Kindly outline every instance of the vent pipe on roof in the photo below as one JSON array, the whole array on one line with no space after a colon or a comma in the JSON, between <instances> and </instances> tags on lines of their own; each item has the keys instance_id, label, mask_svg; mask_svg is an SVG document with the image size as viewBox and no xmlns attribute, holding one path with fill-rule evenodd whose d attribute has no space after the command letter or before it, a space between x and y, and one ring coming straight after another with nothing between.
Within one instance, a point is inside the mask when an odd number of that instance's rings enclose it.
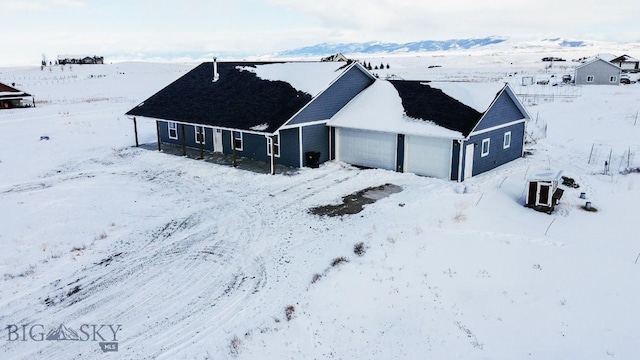
<instances>
[{"instance_id":1,"label":"vent pipe on roof","mask_svg":"<svg viewBox=\"0 0 640 360\"><path fill-rule=\"evenodd\" d=\"M212 82L215 82L219 80L219 75L217 71L217 59L215 56L213 59L213 77Z\"/></svg>"}]
</instances>

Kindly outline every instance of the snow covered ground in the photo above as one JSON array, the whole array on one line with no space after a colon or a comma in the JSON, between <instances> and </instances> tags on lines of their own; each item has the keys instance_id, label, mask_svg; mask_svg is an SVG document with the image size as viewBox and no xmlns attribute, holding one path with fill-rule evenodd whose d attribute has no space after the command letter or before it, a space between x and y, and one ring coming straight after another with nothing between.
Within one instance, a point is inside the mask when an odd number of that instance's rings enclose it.
<instances>
[{"instance_id":1,"label":"snow covered ground","mask_svg":"<svg viewBox=\"0 0 640 360\"><path fill-rule=\"evenodd\" d=\"M192 68L194 64L125 63L46 70L38 68L0 68L0 79L36 96L37 108L0 111L0 328L0 359L230 359L523 359L637 359L640 288L639 268L640 243L634 227L640 195L640 174L621 170L640 167L640 85L582 87L522 86L522 77L558 79L572 63L548 69L539 59L547 53L513 51L498 54L462 53L371 59L392 65L378 75L429 80L510 81L517 93L526 94L532 133L548 135L526 146L531 155L461 184L381 170L361 170L336 162L292 174L270 176L133 147L133 126L123 113ZM538 169L561 169L581 186L567 190L554 215L539 213L524 207L525 177ZM344 195L389 182L404 189L365 207L361 213L342 217L321 217L307 213L310 207L338 203ZM72 339L74 329L80 341L41 341L48 331L59 328ZM141 142L155 141L154 124L141 123ZM103 354L99 342L118 342L118 352ZM587 199L598 212L581 210ZM611 160L611 173L603 174L604 161ZM354 254L354 245L363 242L363 253Z\"/></svg>"}]
</instances>

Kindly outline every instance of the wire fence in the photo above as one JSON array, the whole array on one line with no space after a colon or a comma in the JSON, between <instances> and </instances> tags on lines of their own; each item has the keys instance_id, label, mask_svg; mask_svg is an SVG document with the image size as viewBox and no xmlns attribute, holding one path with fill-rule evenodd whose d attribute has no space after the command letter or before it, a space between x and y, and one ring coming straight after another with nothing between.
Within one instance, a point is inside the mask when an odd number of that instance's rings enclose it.
<instances>
[{"instance_id":1,"label":"wire fence","mask_svg":"<svg viewBox=\"0 0 640 360\"><path fill-rule=\"evenodd\" d=\"M626 173L640 169L640 156L636 155L640 153L640 145L636 145L624 147L614 146L607 144L593 143L589 155L588 164L601 167L603 173L607 174L620 173Z\"/></svg>"}]
</instances>

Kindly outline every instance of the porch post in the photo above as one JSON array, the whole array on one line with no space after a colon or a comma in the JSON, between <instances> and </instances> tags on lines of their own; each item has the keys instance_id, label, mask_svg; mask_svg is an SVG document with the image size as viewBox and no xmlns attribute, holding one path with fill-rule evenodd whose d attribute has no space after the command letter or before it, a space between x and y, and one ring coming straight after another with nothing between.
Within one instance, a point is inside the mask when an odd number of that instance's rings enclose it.
<instances>
[{"instance_id":1,"label":"porch post","mask_svg":"<svg viewBox=\"0 0 640 360\"><path fill-rule=\"evenodd\" d=\"M157 139L157 143L158 151L161 151L161 140L160 129L160 125L159 121L156 121Z\"/></svg>"},{"instance_id":2,"label":"porch post","mask_svg":"<svg viewBox=\"0 0 640 360\"><path fill-rule=\"evenodd\" d=\"M274 141L274 137L272 134L270 137L271 141L270 148L271 155L270 162L271 175L274 175L275 173L275 155L274 151L275 147Z\"/></svg>"},{"instance_id":3,"label":"porch post","mask_svg":"<svg viewBox=\"0 0 640 360\"><path fill-rule=\"evenodd\" d=\"M203 150L205 138L205 129L204 127L200 127L201 131L200 152L200 158L198 159L202 159L204 158L203 154Z\"/></svg>"},{"instance_id":4,"label":"porch post","mask_svg":"<svg viewBox=\"0 0 640 360\"><path fill-rule=\"evenodd\" d=\"M235 135L235 131L232 130L230 133L231 135L231 139L232 155L232 159L233 167L237 167L237 157L236 150Z\"/></svg>"},{"instance_id":5,"label":"porch post","mask_svg":"<svg viewBox=\"0 0 640 360\"><path fill-rule=\"evenodd\" d=\"M135 146L138 147L139 147L138 134L137 128L137 124L136 117L133 117L134 132L135 140Z\"/></svg>"},{"instance_id":6,"label":"porch post","mask_svg":"<svg viewBox=\"0 0 640 360\"><path fill-rule=\"evenodd\" d=\"M181 128L182 144L182 155L185 156L187 155L186 148L186 139L185 130L185 126L184 124L180 124Z\"/></svg>"}]
</instances>

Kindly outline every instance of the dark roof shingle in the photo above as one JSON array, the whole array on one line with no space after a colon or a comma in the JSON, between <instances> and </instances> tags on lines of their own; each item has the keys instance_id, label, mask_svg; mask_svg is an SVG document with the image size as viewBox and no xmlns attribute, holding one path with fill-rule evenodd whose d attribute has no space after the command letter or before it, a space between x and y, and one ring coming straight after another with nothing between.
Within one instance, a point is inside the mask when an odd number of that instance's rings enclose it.
<instances>
[{"instance_id":1,"label":"dark roof shingle","mask_svg":"<svg viewBox=\"0 0 640 360\"><path fill-rule=\"evenodd\" d=\"M204 62L136 107L128 111L127 115L140 116L242 130L253 130L258 129L266 133L274 132L296 113L312 100L312 96L296 89L286 82L260 79L254 72L241 70L240 67L254 67L263 63L246 63L220 62L216 65L220 79L213 83L213 62Z\"/></svg>"},{"instance_id":2,"label":"dark roof shingle","mask_svg":"<svg viewBox=\"0 0 640 360\"><path fill-rule=\"evenodd\" d=\"M444 93L442 90L430 87L425 81L415 81L393 80L390 81L397 91L400 97L407 116L417 119L430 120L438 125L448 129L460 132L466 136L472 131L474 127L482 117L482 113L466 105Z\"/></svg>"}]
</instances>

